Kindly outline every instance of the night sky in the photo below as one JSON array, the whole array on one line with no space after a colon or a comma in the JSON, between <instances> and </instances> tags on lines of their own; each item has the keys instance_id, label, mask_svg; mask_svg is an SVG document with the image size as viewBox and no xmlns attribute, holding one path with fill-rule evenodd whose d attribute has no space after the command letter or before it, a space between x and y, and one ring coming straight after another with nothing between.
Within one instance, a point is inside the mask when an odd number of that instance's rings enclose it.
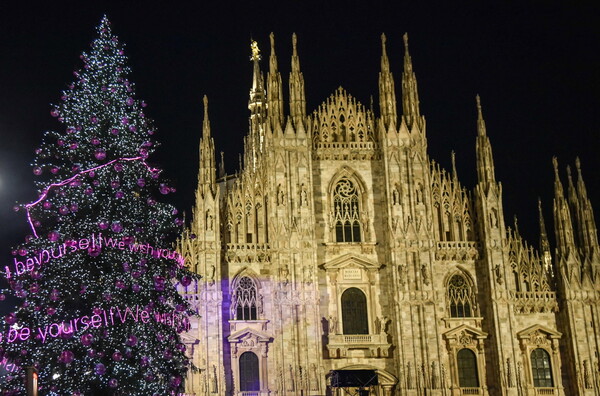
<instances>
[{"instance_id":1,"label":"night sky","mask_svg":"<svg viewBox=\"0 0 600 396\"><path fill-rule=\"evenodd\" d=\"M537 196L542 197L548 229L552 235L553 157L557 155L565 184L565 166L580 157L590 198L600 212L599 144L600 128L600 9L598 2L530 1L475 4L458 8L457 3L397 2L334 2L280 1L269 5L256 1L215 7L205 2L108 2L52 2L44 7L4 1L0 13L0 225L0 260L11 261L10 251L27 233L24 215L11 210L15 202L29 202L36 197L30 163L44 131L61 127L50 115L51 103L58 103L61 92L74 78L71 72L81 66L79 55L95 37L95 29L104 13L111 19L114 33L126 44L138 97L149 103L146 114L155 120L162 146L152 160L161 165L178 190L172 201L189 215L196 181L203 94L208 95L211 126L218 152L224 150L227 172L234 173L248 123L247 104L252 72L249 43L252 36L263 51L262 71L268 71L269 33L275 32L277 54L285 88L289 76L292 32L296 32L307 97L307 111L311 112L340 85L368 107L372 95L378 110L378 76L381 52L380 33L387 34L387 47L399 100L403 50L402 33L407 32L421 100L421 112L426 117L430 157L450 169L450 151L456 151L459 179L471 190L476 182L475 153L476 122L475 95L480 94L495 161L497 179L503 183L505 218L508 225L517 214L521 233L537 246Z\"/></svg>"}]
</instances>

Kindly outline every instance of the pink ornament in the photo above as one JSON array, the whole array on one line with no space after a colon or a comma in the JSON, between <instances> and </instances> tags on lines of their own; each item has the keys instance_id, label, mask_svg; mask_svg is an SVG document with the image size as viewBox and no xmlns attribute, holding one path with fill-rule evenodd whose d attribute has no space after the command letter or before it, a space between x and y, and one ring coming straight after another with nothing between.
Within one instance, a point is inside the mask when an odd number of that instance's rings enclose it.
<instances>
[{"instance_id":1,"label":"pink ornament","mask_svg":"<svg viewBox=\"0 0 600 396\"><path fill-rule=\"evenodd\" d=\"M60 236L59 232L55 231L50 231L48 235L48 239L52 242L56 242L60 237Z\"/></svg>"},{"instance_id":2,"label":"pink ornament","mask_svg":"<svg viewBox=\"0 0 600 396\"><path fill-rule=\"evenodd\" d=\"M120 182L117 180L115 180L111 182L111 187L114 188L118 188L120 186Z\"/></svg>"},{"instance_id":3,"label":"pink ornament","mask_svg":"<svg viewBox=\"0 0 600 396\"><path fill-rule=\"evenodd\" d=\"M48 307L46 310L47 315L50 316L54 315L56 313L56 309L52 307Z\"/></svg>"},{"instance_id":4,"label":"pink ornament","mask_svg":"<svg viewBox=\"0 0 600 396\"><path fill-rule=\"evenodd\" d=\"M74 359L74 354L72 351L68 350L62 352L59 358L59 362L66 364L67 364L71 363Z\"/></svg>"},{"instance_id":5,"label":"pink ornament","mask_svg":"<svg viewBox=\"0 0 600 396\"><path fill-rule=\"evenodd\" d=\"M13 211L18 212L20 209L21 208L17 205L16 205L14 206L13 207Z\"/></svg>"},{"instance_id":6,"label":"pink ornament","mask_svg":"<svg viewBox=\"0 0 600 396\"><path fill-rule=\"evenodd\" d=\"M90 346L93 342L93 335L89 333L88 333L81 336L81 341L82 345L86 346Z\"/></svg>"},{"instance_id":7,"label":"pink ornament","mask_svg":"<svg viewBox=\"0 0 600 396\"><path fill-rule=\"evenodd\" d=\"M147 133L148 135L152 135L156 132L153 130L148 130Z\"/></svg>"},{"instance_id":8,"label":"pink ornament","mask_svg":"<svg viewBox=\"0 0 600 396\"><path fill-rule=\"evenodd\" d=\"M129 106L132 106L134 103L134 99L132 97L128 97L126 100L126 104Z\"/></svg>"},{"instance_id":9,"label":"pink ornament","mask_svg":"<svg viewBox=\"0 0 600 396\"><path fill-rule=\"evenodd\" d=\"M90 119L91 123L94 124L98 123L98 118L96 116L92 116Z\"/></svg>"},{"instance_id":10,"label":"pink ornament","mask_svg":"<svg viewBox=\"0 0 600 396\"><path fill-rule=\"evenodd\" d=\"M132 287L132 291L136 293L138 293L141 289L140 285L138 284L133 284Z\"/></svg>"},{"instance_id":11,"label":"pink ornament","mask_svg":"<svg viewBox=\"0 0 600 396\"><path fill-rule=\"evenodd\" d=\"M115 197L118 199L122 199L124 197L124 193L122 191L118 191L115 193Z\"/></svg>"},{"instance_id":12,"label":"pink ornament","mask_svg":"<svg viewBox=\"0 0 600 396\"><path fill-rule=\"evenodd\" d=\"M18 254L21 256L25 256L28 252L26 249L22 248L21 248L18 250Z\"/></svg>"},{"instance_id":13,"label":"pink ornament","mask_svg":"<svg viewBox=\"0 0 600 396\"><path fill-rule=\"evenodd\" d=\"M120 134L119 133L119 130L115 128L112 128L111 130L111 134L116 135Z\"/></svg>"},{"instance_id":14,"label":"pink ornament","mask_svg":"<svg viewBox=\"0 0 600 396\"><path fill-rule=\"evenodd\" d=\"M132 132L136 132L137 131L137 127L134 125L130 125L128 129Z\"/></svg>"},{"instance_id":15,"label":"pink ornament","mask_svg":"<svg viewBox=\"0 0 600 396\"><path fill-rule=\"evenodd\" d=\"M38 176L42 174L42 168L40 167L34 167L33 170L34 175Z\"/></svg>"},{"instance_id":16,"label":"pink ornament","mask_svg":"<svg viewBox=\"0 0 600 396\"><path fill-rule=\"evenodd\" d=\"M76 142L74 142L70 144L69 148L72 150L76 150L78 147L78 143Z\"/></svg>"},{"instance_id":17,"label":"pink ornament","mask_svg":"<svg viewBox=\"0 0 600 396\"><path fill-rule=\"evenodd\" d=\"M139 178L137 181L137 185L140 187L144 187L146 183L144 178Z\"/></svg>"},{"instance_id":18,"label":"pink ornament","mask_svg":"<svg viewBox=\"0 0 600 396\"><path fill-rule=\"evenodd\" d=\"M120 163L115 163L113 167L115 171L120 172L123 170L123 165Z\"/></svg>"},{"instance_id":19,"label":"pink ornament","mask_svg":"<svg viewBox=\"0 0 600 396\"><path fill-rule=\"evenodd\" d=\"M105 220L101 220L98 224L98 226L101 230L105 230L106 229L109 227L109 223Z\"/></svg>"},{"instance_id":20,"label":"pink ornament","mask_svg":"<svg viewBox=\"0 0 600 396\"><path fill-rule=\"evenodd\" d=\"M59 213L62 215L65 215L69 213L69 209L65 206L64 206L59 209Z\"/></svg>"},{"instance_id":21,"label":"pink ornament","mask_svg":"<svg viewBox=\"0 0 600 396\"><path fill-rule=\"evenodd\" d=\"M147 200L147 204L150 206L154 206L156 203L156 201L152 198L148 198Z\"/></svg>"},{"instance_id":22,"label":"pink ornament","mask_svg":"<svg viewBox=\"0 0 600 396\"><path fill-rule=\"evenodd\" d=\"M109 387L114 388L116 388L118 386L118 382L117 379L113 378L111 379L110 379L108 383Z\"/></svg>"},{"instance_id":23,"label":"pink ornament","mask_svg":"<svg viewBox=\"0 0 600 396\"><path fill-rule=\"evenodd\" d=\"M92 257L96 257L100 255L101 251L101 249L97 247L92 248L91 246L89 249L88 247L88 255Z\"/></svg>"},{"instance_id":24,"label":"pink ornament","mask_svg":"<svg viewBox=\"0 0 600 396\"><path fill-rule=\"evenodd\" d=\"M120 222L113 222L111 226L111 230L116 233L118 233L122 232L123 228Z\"/></svg>"},{"instance_id":25,"label":"pink ornament","mask_svg":"<svg viewBox=\"0 0 600 396\"><path fill-rule=\"evenodd\" d=\"M183 276L181 280L181 282L182 286L186 287L190 285L192 281L191 277L187 276Z\"/></svg>"},{"instance_id":26,"label":"pink ornament","mask_svg":"<svg viewBox=\"0 0 600 396\"><path fill-rule=\"evenodd\" d=\"M116 361L121 361L122 359L122 353L119 351L115 351L112 355L112 359Z\"/></svg>"},{"instance_id":27,"label":"pink ornament","mask_svg":"<svg viewBox=\"0 0 600 396\"><path fill-rule=\"evenodd\" d=\"M13 325L17 320L16 315L15 313L11 313L6 316L5 317L5 322L9 325Z\"/></svg>"},{"instance_id":28,"label":"pink ornament","mask_svg":"<svg viewBox=\"0 0 600 396\"><path fill-rule=\"evenodd\" d=\"M65 144L64 140L60 139L57 140L57 145L60 146L64 146L64 142Z\"/></svg>"},{"instance_id":29,"label":"pink ornament","mask_svg":"<svg viewBox=\"0 0 600 396\"><path fill-rule=\"evenodd\" d=\"M52 167L50 171L51 171L52 174L56 174L58 173L60 168L58 167Z\"/></svg>"},{"instance_id":30,"label":"pink ornament","mask_svg":"<svg viewBox=\"0 0 600 396\"><path fill-rule=\"evenodd\" d=\"M71 212L73 212L74 213L78 211L78 205L76 203L72 203L69 208Z\"/></svg>"},{"instance_id":31,"label":"pink ornament","mask_svg":"<svg viewBox=\"0 0 600 396\"><path fill-rule=\"evenodd\" d=\"M127 125L129 123L129 119L126 117L122 117L121 122L123 125Z\"/></svg>"},{"instance_id":32,"label":"pink ornament","mask_svg":"<svg viewBox=\"0 0 600 396\"><path fill-rule=\"evenodd\" d=\"M61 114L60 113L58 109L52 109L50 113L52 116L53 117L57 117Z\"/></svg>"},{"instance_id":33,"label":"pink ornament","mask_svg":"<svg viewBox=\"0 0 600 396\"><path fill-rule=\"evenodd\" d=\"M137 337L134 335L130 335L126 343L130 346L135 346L137 343Z\"/></svg>"},{"instance_id":34,"label":"pink ornament","mask_svg":"<svg viewBox=\"0 0 600 396\"><path fill-rule=\"evenodd\" d=\"M102 149L97 149L94 155L96 159L100 161L100 160L104 160L106 157L106 152Z\"/></svg>"},{"instance_id":35,"label":"pink ornament","mask_svg":"<svg viewBox=\"0 0 600 396\"><path fill-rule=\"evenodd\" d=\"M93 138L92 137L91 142L94 145L98 145L100 144L100 140L97 138Z\"/></svg>"},{"instance_id":36,"label":"pink ornament","mask_svg":"<svg viewBox=\"0 0 600 396\"><path fill-rule=\"evenodd\" d=\"M4 294L0 294L0 301L4 301L6 299L6 295Z\"/></svg>"},{"instance_id":37,"label":"pink ornament","mask_svg":"<svg viewBox=\"0 0 600 396\"><path fill-rule=\"evenodd\" d=\"M95 367L95 371L96 375L104 375L106 371L105 365L101 363L97 363Z\"/></svg>"},{"instance_id":38,"label":"pink ornament","mask_svg":"<svg viewBox=\"0 0 600 396\"><path fill-rule=\"evenodd\" d=\"M161 183L159 187L159 190L161 194L166 195L170 192L170 188L166 185L163 183Z\"/></svg>"},{"instance_id":39,"label":"pink ornament","mask_svg":"<svg viewBox=\"0 0 600 396\"><path fill-rule=\"evenodd\" d=\"M44 209L48 209L52 208L52 203L48 201L45 201L42 205Z\"/></svg>"}]
</instances>

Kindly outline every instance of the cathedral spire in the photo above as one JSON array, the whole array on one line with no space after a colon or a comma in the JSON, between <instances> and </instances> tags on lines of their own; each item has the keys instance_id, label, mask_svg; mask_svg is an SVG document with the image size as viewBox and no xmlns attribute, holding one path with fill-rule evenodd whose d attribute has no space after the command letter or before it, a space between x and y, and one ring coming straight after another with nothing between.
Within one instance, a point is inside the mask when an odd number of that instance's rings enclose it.
<instances>
[{"instance_id":1,"label":"cathedral spire","mask_svg":"<svg viewBox=\"0 0 600 396\"><path fill-rule=\"evenodd\" d=\"M269 70L267 84L267 103L268 117L274 130L277 125L281 126L283 121L283 105L282 82L281 75L278 69L278 65L275 50L275 40L274 35L271 31L270 37L271 51L269 61Z\"/></svg>"},{"instance_id":2,"label":"cathedral spire","mask_svg":"<svg viewBox=\"0 0 600 396\"><path fill-rule=\"evenodd\" d=\"M496 184L493 158L491 144L486 132L485 122L483 118L481 104L479 95L476 96L477 111L478 115L477 122L478 135L476 141L477 172L479 183L483 184L486 191L488 190L490 186Z\"/></svg>"},{"instance_id":3,"label":"cathedral spire","mask_svg":"<svg viewBox=\"0 0 600 396\"><path fill-rule=\"evenodd\" d=\"M380 114L383 119L386 130L389 128L390 124L396 125L397 119L396 100L393 76L390 70L389 60L387 55L386 46L386 36L382 32L381 39L382 45L381 68L379 75L379 92Z\"/></svg>"},{"instance_id":4,"label":"cathedral spire","mask_svg":"<svg viewBox=\"0 0 600 396\"><path fill-rule=\"evenodd\" d=\"M542 207L542 203L540 198L538 198L538 204L539 224L540 232L539 247L542 257L545 269L548 273L552 274L551 255L551 251L546 229L545 222L543 215Z\"/></svg>"},{"instance_id":5,"label":"cathedral spire","mask_svg":"<svg viewBox=\"0 0 600 396\"><path fill-rule=\"evenodd\" d=\"M297 37L294 32L292 36L293 52L291 62L291 70L289 82L290 102L290 114L295 125L305 120L306 116L306 104L304 84L303 74L300 70L300 63L297 51Z\"/></svg>"},{"instance_id":6,"label":"cathedral spire","mask_svg":"<svg viewBox=\"0 0 600 396\"><path fill-rule=\"evenodd\" d=\"M266 115L264 80L259 63L261 59L260 50L256 41L251 41L251 50L252 54L250 59L253 63L253 78L248 107L250 111L250 134L245 149L250 161L249 165L254 169L256 167L258 155L263 151L264 143L264 123Z\"/></svg>"},{"instance_id":7,"label":"cathedral spire","mask_svg":"<svg viewBox=\"0 0 600 396\"><path fill-rule=\"evenodd\" d=\"M413 69L412 62L408 47L408 35L406 32L403 37L405 49L404 60L404 68L402 78L402 96L403 116L406 120L408 126L411 127L416 121L418 124L421 117L420 113L418 91L416 77Z\"/></svg>"},{"instance_id":8,"label":"cathedral spire","mask_svg":"<svg viewBox=\"0 0 600 396\"><path fill-rule=\"evenodd\" d=\"M209 191L214 194L216 184L215 179L216 175L215 160L214 141L211 135L210 123L208 115L208 99L205 94L203 98L204 110L204 116L202 130L202 136L200 140L199 152L200 162L198 177L198 192L203 196L209 192Z\"/></svg>"},{"instance_id":9,"label":"cathedral spire","mask_svg":"<svg viewBox=\"0 0 600 396\"><path fill-rule=\"evenodd\" d=\"M553 165L555 174L554 191L555 189L554 206L554 218L556 239L558 258L568 258L570 252L572 252L575 248L575 244L573 232L573 226L569 206L564 195L564 190L560 178L558 168L558 163L556 157L553 157Z\"/></svg>"},{"instance_id":10,"label":"cathedral spire","mask_svg":"<svg viewBox=\"0 0 600 396\"><path fill-rule=\"evenodd\" d=\"M597 259L596 255L600 253L600 248L598 242L597 230L592 206L591 202L587 196L587 190L582 176L581 165L579 158L576 158L577 180L577 200L579 206L576 218L577 220L578 233L583 254L586 256L585 258L590 260Z\"/></svg>"},{"instance_id":11,"label":"cathedral spire","mask_svg":"<svg viewBox=\"0 0 600 396\"><path fill-rule=\"evenodd\" d=\"M251 118L262 119L264 111L265 95L264 82L259 63L261 59L260 50L256 41L251 41L251 48L252 54L250 59L253 63L253 70L252 87L250 91L248 107L251 113Z\"/></svg>"}]
</instances>

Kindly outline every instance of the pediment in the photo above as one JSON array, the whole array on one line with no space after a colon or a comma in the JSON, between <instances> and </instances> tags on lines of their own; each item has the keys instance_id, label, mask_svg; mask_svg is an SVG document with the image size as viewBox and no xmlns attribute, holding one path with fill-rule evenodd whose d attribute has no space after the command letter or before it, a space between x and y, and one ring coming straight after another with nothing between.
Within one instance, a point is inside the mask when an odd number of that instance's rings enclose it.
<instances>
[{"instance_id":1,"label":"pediment","mask_svg":"<svg viewBox=\"0 0 600 396\"><path fill-rule=\"evenodd\" d=\"M447 339L452 339L464 336L466 334L474 338L479 339L483 339L487 338L488 334L474 327L464 324L463 324L442 334Z\"/></svg>"},{"instance_id":2,"label":"pediment","mask_svg":"<svg viewBox=\"0 0 600 396\"><path fill-rule=\"evenodd\" d=\"M326 263L321 266L327 271L343 269L344 268L360 268L366 270L376 270L380 268L381 264L356 255L351 253L348 253L332 260Z\"/></svg>"},{"instance_id":3,"label":"pediment","mask_svg":"<svg viewBox=\"0 0 600 396\"><path fill-rule=\"evenodd\" d=\"M562 337L562 333L542 325L536 324L521 331L517 333L517 337L520 339L530 338L534 337L538 335L544 335L548 338L557 339Z\"/></svg>"},{"instance_id":4,"label":"pediment","mask_svg":"<svg viewBox=\"0 0 600 396\"><path fill-rule=\"evenodd\" d=\"M251 340L258 344L258 342L265 343L269 342L273 339L269 335L261 331L256 330L251 328L245 328L235 332L228 337L228 341L231 343L243 343L246 341Z\"/></svg>"}]
</instances>

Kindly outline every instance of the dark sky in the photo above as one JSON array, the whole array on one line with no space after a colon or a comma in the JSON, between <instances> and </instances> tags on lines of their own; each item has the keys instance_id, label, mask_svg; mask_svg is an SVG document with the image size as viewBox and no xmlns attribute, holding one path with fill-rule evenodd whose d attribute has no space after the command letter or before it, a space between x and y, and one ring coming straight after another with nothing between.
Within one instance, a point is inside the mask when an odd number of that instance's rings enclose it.
<instances>
[{"instance_id":1,"label":"dark sky","mask_svg":"<svg viewBox=\"0 0 600 396\"><path fill-rule=\"evenodd\" d=\"M15 201L27 202L36 197L30 163L44 130L60 127L50 115L50 103L59 101L60 91L73 80L72 71L80 67L79 54L88 48L103 13L111 18L113 30L126 45L139 97L149 103L147 114L155 120L162 147L153 159L161 164L178 189L174 203L189 214L195 186L202 113L202 95L207 94L217 151L225 151L227 170L233 173L248 123L247 103L252 69L249 60L250 36L257 40L264 53L263 70L268 68L268 35L272 30L285 87L290 69L291 33L296 32L310 113L341 85L367 107L373 94L377 108L380 34L385 31L399 98L402 67L402 33L409 32L411 54L418 81L422 112L426 117L430 157L450 169L450 151L456 151L459 177L467 188L475 186L475 94L480 93L494 154L497 179L503 183L506 221L518 215L521 233L537 244L537 196L542 198L548 226L552 229L551 210L553 172L550 158L556 154L562 169L579 154L592 203L597 203L600 195L599 159L600 58L600 7L597 2L533 1L507 2L386 2L314 2L296 1L228 3L217 8L207 2L80 2L54 1L45 6L4 1L0 13L0 225L0 260L10 260L10 248L26 235L24 215L11 211Z\"/></svg>"}]
</instances>

